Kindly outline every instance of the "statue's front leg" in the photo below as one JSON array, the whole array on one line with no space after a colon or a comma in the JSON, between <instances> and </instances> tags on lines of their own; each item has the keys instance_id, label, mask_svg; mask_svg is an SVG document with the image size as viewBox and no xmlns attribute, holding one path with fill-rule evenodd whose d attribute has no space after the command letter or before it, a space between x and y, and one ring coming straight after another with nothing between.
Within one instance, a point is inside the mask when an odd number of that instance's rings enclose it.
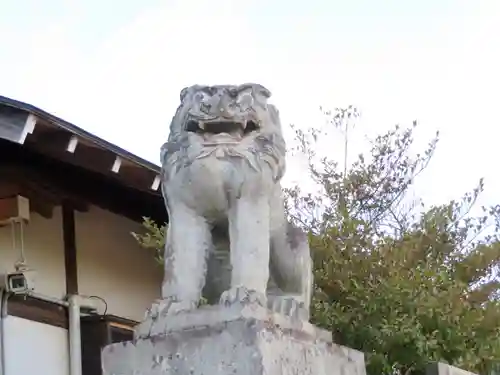
<instances>
[{"instance_id":1,"label":"statue's front leg","mask_svg":"<svg viewBox=\"0 0 500 375\"><path fill-rule=\"evenodd\" d=\"M184 205L178 203L169 208L170 221L166 236L165 257L165 275L162 287L163 308L159 308L166 314L197 308L205 282L206 270L206 258L212 243L210 228L204 217Z\"/></svg>"},{"instance_id":2,"label":"statue's front leg","mask_svg":"<svg viewBox=\"0 0 500 375\"><path fill-rule=\"evenodd\" d=\"M228 305L235 303L257 303L266 307L266 292L269 275L269 206L267 197L259 197L255 199L238 199L231 208L228 215L229 227L231 274L231 288L221 295L221 303Z\"/></svg>"}]
</instances>

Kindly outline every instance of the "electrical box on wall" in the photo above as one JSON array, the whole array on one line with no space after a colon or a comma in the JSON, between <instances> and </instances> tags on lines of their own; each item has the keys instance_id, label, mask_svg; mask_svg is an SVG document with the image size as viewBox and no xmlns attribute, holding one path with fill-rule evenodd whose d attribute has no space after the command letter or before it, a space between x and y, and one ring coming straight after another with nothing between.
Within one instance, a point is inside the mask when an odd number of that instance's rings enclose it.
<instances>
[{"instance_id":1,"label":"electrical box on wall","mask_svg":"<svg viewBox=\"0 0 500 375\"><path fill-rule=\"evenodd\" d=\"M30 220L30 210L29 199L19 195L15 195L17 196L0 198L0 226L9 224L15 221L26 221L26 222Z\"/></svg>"},{"instance_id":2,"label":"electrical box on wall","mask_svg":"<svg viewBox=\"0 0 500 375\"><path fill-rule=\"evenodd\" d=\"M13 272L6 274L4 280L3 288L7 291L14 294L28 294L34 291L35 287L35 271L26 269Z\"/></svg>"}]
</instances>

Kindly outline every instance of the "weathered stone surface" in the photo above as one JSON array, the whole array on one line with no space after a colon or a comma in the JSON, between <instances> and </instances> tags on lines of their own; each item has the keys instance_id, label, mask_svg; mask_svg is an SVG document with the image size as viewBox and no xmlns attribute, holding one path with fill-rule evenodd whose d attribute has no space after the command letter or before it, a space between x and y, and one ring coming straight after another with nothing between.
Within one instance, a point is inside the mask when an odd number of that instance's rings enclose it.
<instances>
[{"instance_id":1,"label":"weathered stone surface","mask_svg":"<svg viewBox=\"0 0 500 375\"><path fill-rule=\"evenodd\" d=\"M264 375L365 375L364 355L359 352L332 343L329 335L306 322L302 322L270 312L258 306L226 307L204 307L188 314L181 313L170 317L163 322L166 326L158 329L169 333L149 336L144 332L137 332L137 339L131 342L113 344L103 349L103 375L153 375L168 374L191 375Z\"/></svg>"},{"instance_id":2,"label":"weathered stone surface","mask_svg":"<svg viewBox=\"0 0 500 375\"><path fill-rule=\"evenodd\" d=\"M224 305L243 302L257 303L288 315L308 320L312 281L311 261L307 236L286 221L280 181L285 171L286 146L277 109L267 102L271 92L259 84L192 86L181 91L181 102L171 123L168 141L163 145L161 153L162 173L162 190L169 216L169 225L166 237L165 256L165 277L162 287L163 302L156 305L169 314L195 309L203 292L211 304L219 302Z\"/></svg>"},{"instance_id":3,"label":"weathered stone surface","mask_svg":"<svg viewBox=\"0 0 500 375\"><path fill-rule=\"evenodd\" d=\"M154 375L167 374L192 375L365 375L364 357L362 353L332 343L331 334L308 323L312 283L311 260L307 236L287 222L281 192L280 180L285 170L285 145L278 113L275 107L266 102L271 93L261 85L247 84L238 86L194 86L184 89L181 94L181 103L172 121L168 141L162 148L162 191L169 216L165 250L165 276L162 288L162 298L154 303L136 329L134 341L110 345L103 349L103 375ZM197 307L203 292L213 306Z\"/></svg>"},{"instance_id":4,"label":"weathered stone surface","mask_svg":"<svg viewBox=\"0 0 500 375\"><path fill-rule=\"evenodd\" d=\"M249 305L234 304L228 307L218 305L212 306L203 306L201 308L172 315L165 314L151 315L138 325L135 330L135 339L142 339L159 336L175 332L190 330L201 327L219 326L231 322L238 321L243 319L256 320L280 327L285 330L289 330L305 334L320 340L330 342L332 337L331 333L325 330L316 327L310 323L301 319L294 317L289 317L266 309L257 304Z\"/></svg>"},{"instance_id":5,"label":"weathered stone surface","mask_svg":"<svg viewBox=\"0 0 500 375\"><path fill-rule=\"evenodd\" d=\"M446 364L438 362L430 364L429 364L426 369L426 375L476 375L476 374L456 367Z\"/></svg>"}]
</instances>

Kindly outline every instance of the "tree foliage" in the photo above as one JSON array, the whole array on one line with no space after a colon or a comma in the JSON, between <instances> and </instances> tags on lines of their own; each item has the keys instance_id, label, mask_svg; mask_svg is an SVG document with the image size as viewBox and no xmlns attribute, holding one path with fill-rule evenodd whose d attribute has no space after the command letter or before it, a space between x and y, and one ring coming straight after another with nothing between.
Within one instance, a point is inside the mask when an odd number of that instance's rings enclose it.
<instances>
[{"instance_id":1,"label":"tree foliage","mask_svg":"<svg viewBox=\"0 0 500 375\"><path fill-rule=\"evenodd\" d=\"M370 149L349 165L344 158L341 165L330 157L321 157L314 151L318 138L328 136L316 127L305 131L296 129L298 147L295 151L305 156L310 176L318 189L315 193L306 193L297 186L285 190L290 219L309 233L315 271L315 293L312 306L313 323L332 331L336 342L365 352L369 374L420 374L430 361L441 361L481 374L488 374L500 359L500 306L496 298L499 282L497 271L500 260L500 206L475 207L484 187L482 179L473 191L464 195L462 199L427 208L410 194L415 180L430 162L438 143L438 134L420 154L413 151L415 123L408 129L396 127L372 140ZM359 115L354 107L326 113L330 121L330 131L344 130L346 159L350 121ZM164 229L146 219L146 233L134 237L145 247L162 251Z\"/></svg>"},{"instance_id":2,"label":"tree foliage","mask_svg":"<svg viewBox=\"0 0 500 375\"><path fill-rule=\"evenodd\" d=\"M438 134L423 152L414 154L412 148L416 123L408 129L397 127L373 139L369 152L358 157L348 168L340 169L337 162L328 158L317 159L314 143L319 137L318 130L297 131L300 150L306 157L311 177L320 189L320 194L306 194L297 187L288 190L290 213L293 220L309 232L314 257L316 292L313 303L313 319L315 323L333 331L336 342L364 351L367 355L369 374L419 374L430 361L441 361L479 373L488 373L500 358L500 309L495 297L499 284L496 273L500 260L499 223L500 206L482 207L480 215L473 215L472 211L484 187L482 179L476 188L461 199L428 208L411 198L410 193L416 178L430 162L438 142ZM345 110L330 114L333 124L345 122Z\"/></svg>"},{"instance_id":3,"label":"tree foliage","mask_svg":"<svg viewBox=\"0 0 500 375\"><path fill-rule=\"evenodd\" d=\"M143 233L139 233L133 232L132 235L138 242L141 246L152 252L154 257L160 264L163 263L163 255L165 243L165 238L166 224L160 225L156 223L149 218L145 217L143 219Z\"/></svg>"}]
</instances>

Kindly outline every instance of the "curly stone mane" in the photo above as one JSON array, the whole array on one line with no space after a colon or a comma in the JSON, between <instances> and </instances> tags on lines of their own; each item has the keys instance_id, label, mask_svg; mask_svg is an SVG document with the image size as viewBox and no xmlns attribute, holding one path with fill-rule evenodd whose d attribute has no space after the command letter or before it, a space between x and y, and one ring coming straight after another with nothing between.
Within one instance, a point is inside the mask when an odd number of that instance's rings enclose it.
<instances>
[{"instance_id":1,"label":"curly stone mane","mask_svg":"<svg viewBox=\"0 0 500 375\"><path fill-rule=\"evenodd\" d=\"M183 89L180 96L181 102L171 122L169 138L162 148L161 158L166 174L175 173L182 168L188 167L195 161L212 155L219 159L226 158L242 158L251 168L260 173L264 162L273 170L273 179L278 182L285 172L285 143L282 133L278 110L274 105L266 103L271 93L261 85L253 84L245 84L237 86L204 86L196 85Z\"/></svg>"}]
</instances>

